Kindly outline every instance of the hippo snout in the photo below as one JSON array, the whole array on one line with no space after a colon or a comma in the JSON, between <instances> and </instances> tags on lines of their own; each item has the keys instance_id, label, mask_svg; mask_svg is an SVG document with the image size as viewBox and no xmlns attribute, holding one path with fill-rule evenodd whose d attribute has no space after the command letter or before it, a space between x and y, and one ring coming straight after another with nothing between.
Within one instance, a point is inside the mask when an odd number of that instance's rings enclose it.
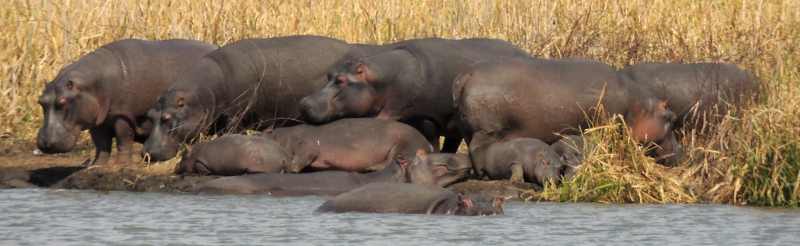
<instances>
[{"instance_id":1,"label":"hippo snout","mask_svg":"<svg viewBox=\"0 0 800 246\"><path fill-rule=\"evenodd\" d=\"M174 158L177 154L179 146L176 142L167 140L167 139L160 137L155 137L151 136L145 143L142 152L143 157L149 157L149 161L165 161Z\"/></svg>"},{"instance_id":2,"label":"hippo snout","mask_svg":"<svg viewBox=\"0 0 800 246\"><path fill-rule=\"evenodd\" d=\"M57 129L50 127L46 127L39 130L37 137L37 148L43 152L48 154L61 153L65 153L71 151L74 147L77 140L77 136L68 132L66 129Z\"/></svg>"},{"instance_id":3,"label":"hippo snout","mask_svg":"<svg viewBox=\"0 0 800 246\"><path fill-rule=\"evenodd\" d=\"M307 121L313 123L322 123L327 120L325 116L319 110L320 106L315 103L313 99L307 96L301 99L299 103L299 109L302 120Z\"/></svg>"}]
</instances>

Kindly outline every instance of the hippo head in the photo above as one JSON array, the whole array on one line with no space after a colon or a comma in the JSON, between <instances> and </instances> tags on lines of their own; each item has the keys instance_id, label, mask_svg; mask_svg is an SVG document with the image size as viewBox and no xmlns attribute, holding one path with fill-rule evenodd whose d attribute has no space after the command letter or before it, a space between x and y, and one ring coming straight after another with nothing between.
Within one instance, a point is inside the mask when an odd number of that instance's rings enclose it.
<instances>
[{"instance_id":1,"label":"hippo head","mask_svg":"<svg viewBox=\"0 0 800 246\"><path fill-rule=\"evenodd\" d=\"M303 98L300 103L300 112L304 120L312 123L319 124L329 122L337 119L349 117L366 117L376 115L380 110L383 104L383 100L376 87L376 75L365 63L359 62L348 62L341 67L328 74L328 82L322 89L314 93Z\"/></svg>"},{"instance_id":2,"label":"hippo head","mask_svg":"<svg viewBox=\"0 0 800 246\"><path fill-rule=\"evenodd\" d=\"M459 193L460 194L448 196L436 201L428 210L427 214L446 214L470 216L504 215L503 205L506 199L500 197L488 198L481 195L469 196Z\"/></svg>"},{"instance_id":3,"label":"hippo head","mask_svg":"<svg viewBox=\"0 0 800 246\"><path fill-rule=\"evenodd\" d=\"M144 145L144 154L149 155L150 159L154 161L162 161L172 159L177 153L181 143L187 143L193 141L201 132L207 128L210 117L209 103L213 103L213 96L208 96L212 93L201 93L197 90L193 90L177 88L173 88L160 96L155 107L148 112L148 117L153 123L153 130Z\"/></svg>"},{"instance_id":4,"label":"hippo head","mask_svg":"<svg viewBox=\"0 0 800 246\"><path fill-rule=\"evenodd\" d=\"M37 141L37 148L46 153L61 153L70 151L75 145L79 137L81 131L101 124L106 118L109 102L100 89L94 75L73 69L71 70L63 70L56 79L47 84L38 100L43 110L43 123L38 132Z\"/></svg>"},{"instance_id":5,"label":"hippo head","mask_svg":"<svg viewBox=\"0 0 800 246\"><path fill-rule=\"evenodd\" d=\"M647 99L635 103L626 115L626 119L631 129L632 137L638 141L644 143L654 142L658 143L668 137L672 130L672 123L676 120L676 115L670 110L666 101L653 99Z\"/></svg>"},{"instance_id":6,"label":"hippo head","mask_svg":"<svg viewBox=\"0 0 800 246\"><path fill-rule=\"evenodd\" d=\"M409 182L418 184L433 185L441 187L445 187L467 178L472 167L468 157L464 155L439 153L433 154L427 154L424 150L420 149L417 153L413 163L409 164L407 173Z\"/></svg>"}]
</instances>

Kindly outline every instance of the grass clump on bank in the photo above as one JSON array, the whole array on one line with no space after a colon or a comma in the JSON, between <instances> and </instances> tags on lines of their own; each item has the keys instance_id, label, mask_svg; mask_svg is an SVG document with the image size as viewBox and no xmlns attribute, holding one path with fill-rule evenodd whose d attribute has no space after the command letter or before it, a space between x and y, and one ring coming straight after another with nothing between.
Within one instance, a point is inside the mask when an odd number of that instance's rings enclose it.
<instances>
[{"instance_id":1,"label":"grass clump on bank","mask_svg":"<svg viewBox=\"0 0 800 246\"><path fill-rule=\"evenodd\" d=\"M678 62L718 61L739 64L761 78L765 94L754 106L725 119L714 132L687 133L683 140L689 157L674 169L660 166L643 155L641 147L634 146L616 122L590 129L585 135L598 146L575 178L560 187L548 187L543 194L548 200L567 201L637 202L708 202L786 206L798 206L798 141L800 134L800 13L800 0L746 1L711 0L707 1L683 0L580 1L566 0L501 1L415 0L374 1L370 0L339 1L335 0L307 1L281 0L198 1L74 0L39 1L11 0L0 5L0 141L33 140L42 116L36 100L45 82L52 79L61 67L105 43L124 38L164 39L192 38L220 45L245 38L306 34L330 36L353 42L380 43L420 37L489 37L507 40L537 56L548 58L581 57L596 59L618 67L647 61Z\"/></svg>"}]
</instances>

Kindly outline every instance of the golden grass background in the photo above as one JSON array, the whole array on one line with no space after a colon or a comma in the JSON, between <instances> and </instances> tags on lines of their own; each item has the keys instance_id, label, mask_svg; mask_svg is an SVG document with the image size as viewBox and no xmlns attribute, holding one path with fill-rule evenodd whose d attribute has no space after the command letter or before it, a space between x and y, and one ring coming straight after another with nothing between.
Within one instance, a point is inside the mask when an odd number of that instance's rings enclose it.
<instances>
[{"instance_id":1,"label":"golden grass background","mask_svg":"<svg viewBox=\"0 0 800 246\"><path fill-rule=\"evenodd\" d=\"M796 206L800 197L800 105L800 50L800 0L770 1L746 0L623 0L615 1L527 0L520 1L398 0L379 1L359 0L184 1L130 0L107 1L91 0L9 0L0 4L0 133L4 139L33 139L42 115L35 101L43 86L60 68L99 46L118 39L131 37L149 39L192 38L220 45L243 38L306 34L330 36L353 42L380 43L419 37L493 37L507 40L540 57L584 57L597 59L618 67L644 61L683 62L718 61L736 63L761 77L766 93L756 106L728 117L716 130L702 134L688 133L684 141L691 156L675 169L658 166L624 135L612 130L618 125L613 122L588 131L587 137L602 146L591 153L577 177L559 187L548 187L540 197L551 200L617 202L714 202Z\"/></svg>"}]
</instances>

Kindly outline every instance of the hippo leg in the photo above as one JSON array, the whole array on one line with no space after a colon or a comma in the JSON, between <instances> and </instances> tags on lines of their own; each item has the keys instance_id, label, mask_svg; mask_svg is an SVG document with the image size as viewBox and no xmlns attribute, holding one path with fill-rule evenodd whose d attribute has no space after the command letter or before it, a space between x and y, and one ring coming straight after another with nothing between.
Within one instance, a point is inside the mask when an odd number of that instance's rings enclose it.
<instances>
[{"instance_id":1,"label":"hippo leg","mask_svg":"<svg viewBox=\"0 0 800 246\"><path fill-rule=\"evenodd\" d=\"M135 138L135 132L133 126L129 122L122 119L117 119L114 124L114 128L117 144L117 149L118 151L116 160L117 164L126 165L130 163L133 152L133 145Z\"/></svg>"},{"instance_id":2,"label":"hippo leg","mask_svg":"<svg viewBox=\"0 0 800 246\"><path fill-rule=\"evenodd\" d=\"M106 164L109 160L112 144L113 135L111 131L104 127L90 129L91 138L96 148L96 154L94 159L92 165L102 164Z\"/></svg>"},{"instance_id":3,"label":"hippo leg","mask_svg":"<svg viewBox=\"0 0 800 246\"><path fill-rule=\"evenodd\" d=\"M522 165L518 163L512 163L512 165L510 165L511 176L510 177L510 181L516 183L523 183L524 181L524 169Z\"/></svg>"},{"instance_id":4,"label":"hippo leg","mask_svg":"<svg viewBox=\"0 0 800 246\"><path fill-rule=\"evenodd\" d=\"M446 137L444 143L442 147L441 152L446 153L455 153L457 152L462 140L462 138L458 137Z\"/></svg>"}]
</instances>

